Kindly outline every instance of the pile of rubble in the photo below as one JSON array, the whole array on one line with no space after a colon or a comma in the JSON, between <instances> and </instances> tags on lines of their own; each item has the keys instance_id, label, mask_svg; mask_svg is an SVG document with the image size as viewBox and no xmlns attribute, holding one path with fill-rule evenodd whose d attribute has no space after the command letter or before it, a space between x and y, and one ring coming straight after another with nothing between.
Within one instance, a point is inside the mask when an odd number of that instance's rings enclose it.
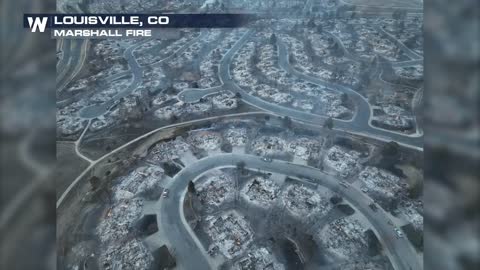
<instances>
[{"instance_id":1,"label":"pile of rubble","mask_svg":"<svg viewBox=\"0 0 480 270\"><path fill-rule=\"evenodd\" d=\"M181 55L175 55L175 57L169 61L166 64L172 68L181 68L187 63L189 63L195 59L198 58L201 51L203 41L201 40L197 40L191 44L190 45Z\"/></svg>"},{"instance_id":2,"label":"pile of rubble","mask_svg":"<svg viewBox=\"0 0 480 270\"><path fill-rule=\"evenodd\" d=\"M146 109L148 109L148 103L150 99L145 89L143 91L127 97L123 98L116 102L115 110L109 111L104 115L108 117L113 118L124 120L129 119L140 119L143 115Z\"/></svg>"},{"instance_id":3,"label":"pile of rubble","mask_svg":"<svg viewBox=\"0 0 480 270\"><path fill-rule=\"evenodd\" d=\"M259 97L266 100L269 100L277 104L287 104L292 102L294 97L290 94L281 92L277 89L270 86L266 84L257 84L259 85L252 86L252 90L250 93Z\"/></svg>"},{"instance_id":4,"label":"pile of rubble","mask_svg":"<svg viewBox=\"0 0 480 270\"><path fill-rule=\"evenodd\" d=\"M137 49L134 51L136 59L140 65L150 65L159 62L172 55L178 50L184 46L185 46L195 38L198 37L198 33L195 32L189 29L181 29L181 38L174 41L165 47L164 46L159 50L151 50L148 52L153 52L155 53L136 52L140 49ZM157 47L160 47L161 44L157 44Z\"/></svg>"},{"instance_id":5,"label":"pile of rubble","mask_svg":"<svg viewBox=\"0 0 480 270\"><path fill-rule=\"evenodd\" d=\"M71 85L66 88L66 91L71 93L76 92L86 91L90 80L89 78L81 78L83 79L79 79L70 84Z\"/></svg>"},{"instance_id":6,"label":"pile of rubble","mask_svg":"<svg viewBox=\"0 0 480 270\"><path fill-rule=\"evenodd\" d=\"M367 242L365 234L366 229L356 220L348 217L338 219L324 227L319 233L319 237L324 243L325 247L336 253L339 257L348 258L353 255L357 256L367 251Z\"/></svg>"},{"instance_id":7,"label":"pile of rubble","mask_svg":"<svg viewBox=\"0 0 480 270\"><path fill-rule=\"evenodd\" d=\"M212 97L212 102L214 107L221 110L230 110L234 109L238 107L238 103L237 100L231 92L225 91Z\"/></svg>"},{"instance_id":8,"label":"pile of rubble","mask_svg":"<svg viewBox=\"0 0 480 270\"><path fill-rule=\"evenodd\" d=\"M315 212L323 213L327 213L331 207L328 201L321 198L319 194L315 191L308 188L302 185L298 185L294 184L287 187L283 194L283 199L284 203L289 211L294 215L300 217L305 217L310 215Z\"/></svg>"},{"instance_id":9,"label":"pile of rubble","mask_svg":"<svg viewBox=\"0 0 480 270\"><path fill-rule=\"evenodd\" d=\"M242 146L246 144L248 140L247 128L228 128L223 131L223 136L224 140L228 141L232 146Z\"/></svg>"},{"instance_id":10,"label":"pile of rubble","mask_svg":"<svg viewBox=\"0 0 480 270\"><path fill-rule=\"evenodd\" d=\"M358 161L360 157L360 153L356 151L352 150L348 150L339 146L335 145L329 149L325 158L325 163L330 167L341 174L341 176L346 177L350 175L358 166Z\"/></svg>"},{"instance_id":11,"label":"pile of rubble","mask_svg":"<svg viewBox=\"0 0 480 270\"><path fill-rule=\"evenodd\" d=\"M109 111L107 114L103 115L100 116L92 120L91 124L89 128L89 129L93 131L97 131L109 126L113 124L114 122L114 118L110 116L112 116L112 115Z\"/></svg>"},{"instance_id":12,"label":"pile of rubble","mask_svg":"<svg viewBox=\"0 0 480 270\"><path fill-rule=\"evenodd\" d=\"M315 53L315 55L323 57L328 55L328 49L330 45L330 43L326 37L326 35L317 33L316 34L315 30L311 30L309 34L308 36L307 34L307 39L311 42L312 48Z\"/></svg>"},{"instance_id":13,"label":"pile of rubble","mask_svg":"<svg viewBox=\"0 0 480 270\"><path fill-rule=\"evenodd\" d=\"M421 231L423 230L423 216L421 212L423 212L423 205L422 201L415 201L403 200L400 202L400 206L396 209L404 219L411 223L416 230Z\"/></svg>"},{"instance_id":14,"label":"pile of rubble","mask_svg":"<svg viewBox=\"0 0 480 270\"><path fill-rule=\"evenodd\" d=\"M160 108L155 111L154 114L156 117L162 120L170 120L174 118L174 117L178 117L180 114L180 112L176 106L166 106L161 108Z\"/></svg>"},{"instance_id":15,"label":"pile of rubble","mask_svg":"<svg viewBox=\"0 0 480 270\"><path fill-rule=\"evenodd\" d=\"M179 92L187 88L190 88L191 86L192 85L188 82L184 81L175 81L172 86L173 88L174 89Z\"/></svg>"},{"instance_id":16,"label":"pile of rubble","mask_svg":"<svg viewBox=\"0 0 480 270\"><path fill-rule=\"evenodd\" d=\"M423 65L414 65L416 66L404 67L394 67L395 74L399 76L404 77L408 79L417 80L421 79L423 76Z\"/></svg>"},{"instance_id":17,"label":"pile of rubble","mask_svg":"<svg viewBox=\"0 0 480 270\"><path fill-rule=\"evenodd\" d=\"M123 90L126 89L131 82L131 79L132 78L128 77L124 79L120 79L109 83L107 87L100 89L102 91L96 91L95 94L90 97L89 100L90 103L102 103L106 102L110 100L119 93Z\"/></svg>"},{"instance_id":18,"label":"pile of rubble","mask_svg":"<svg viewBox=\"0 0 480 270\"><path fill-rule=\"evenodd\" d=\"M133 239L125 242L107 246L105 251L101 254L100 259L101 264L103 269L107 270L126 269L133 269L146 270L151 269L152 264L154 259L151 253L143 243L136 239Z\"/></svg>"},{"instance_id":19,"label":"pile of rubble","mask_svg":"<svg viewBox=\"0 0 480 270\"><path fill-rule=\"evenodd\" d=\"M218 77L218 70L220 61L223 56L235 43L241 31L239 28L234 30L229 32L229 33L220 43L216 48L209 52L209 54L205 57L200 65L201 78L199 82L200 87L207 88L215 86L220 84Z\"/></svg>"},{"instance_id":20,"label":"pile of rubble","mask_svg":"<svg viewBox=\"0 0 480 270\"><path fill-rule=\"evenodd\" d=\"M234 67L232 71L233 79L235 79L240 86L245 87L250 87L257 84L258 80L254 78L251 71L252 63L252 59L255 48L255 42L248 42L236 55L233 61L233 65Z\"/></svg>"},{"instance_id":21,"label":"pile of rubble","mask_svg":"<svg viewBox=\"0 0 480 270\"><path fill-rule=\"evenodd\" d=\"M197 189L197 193L203 205L210 207L212 206L217 207L227 201L233 200L234 196L234 182L231 176L222 173L208 177L206 181L200 184Z\"/></svg>"},{"instance_id":22,"label":"pile of rubble","mask_svg":"<svg viewBox=\"0 0 480 270\"><path fill-rule=\"evenodd\" d=\"M377 122L382 126L389 128L398 129L408 129L413 127L413 117L404 109L395 105L387 104L381 107L383 114L375 117L376 122Z\"/></svg>"},{"instance_id":23,"label":"pile of rubble","mask_svg":"<svg viewBox=\"0 0 480 270\"><path fill-rule=\"evenodd\" d=\"M388 38L384 37L381 33L371 27L364 25L355 27L355 29L359 36L359 40L364 43L365 43L366 47L372 48L374 50L370 54L376 54L380 55L390 61L395 61L400 60L401 55L398 47L392 42Z\"/></svg>"},{"instance_id":24,"label":"pile of rubble","mask_svg":"<svg viewBox=\"0 0 480 270\"><path fill-rule=\"evenodd\" d=\"M280 187L270 179L260 176L255 176L247 182L247 183L241 191L242 195L246 200L263 207L268 207L275 201L278 196L279 191Z\"/></svg>"},{"instance_id":25,"label":"pile of rubble","mask_svg":"<svg viewBox=\"0 0 480 270\"><path fill-rule=\"evenodd\" d=\"M72 135L78 133L84 129L86 125L86 121L82 121L82 119L78 117L74 117L65 115L60 116L59 117L57 113L57 132L61 134L62 135Z\"/></svg>"},{"instance_id":26,"label":"pile of rubble","mask_svg":"<svg viewBox=\"0 0 480 270\"><path fill-rule=\"evenodd\" d=\"M342 102L339 94L334 93L326 91L323 91L318 97L322 105L321 108L325 108L321 112L321 113L330 117L337 118L339 118L349 113L350 111L349 109L344 106Z\"/></svg>"},{"instance_id":27,"label":"pile of rubble","mask_svg":"<svg viewBox=\"0 0 480 270\"><path fill-rule=\"evenodd\" d=\"M296 156L304 160L308 160L310 158L314 158L318 156L320 152L320 148L321 146L319 141L317 140L312 139L303 137L303 138L294 139L294 140L289 143L288 147L288 151L292 153Z\"/></svg>"},{"instance_id":28,"label":"pile of rubble","mask_svg":"<svg viewBox=\"0 0 480 270\"><path fill-rule=\"evenodd\" d=\"M259 62L256 66L265 77L270 80L278 84L283 85L288 84L290 80L289 75L286 71L279 69L276 65L276 59L277 55L275 51L273 45L267 44L260 48Z\"/></svg>"},{"instance_id":29,"label":"pile of rubble","mask_svg":"<svg viewBox=\"0 0 480 270\"><path fill-rule=\"evenodd\" d=\"M325 115L335 118L340 118L345 115L351 113L350 109L344 106L340 94L324 87L319 86L307 83L300 82L292 83L291 90L302 95L306 95L306 99L300 99L296 98L292 104L293 107L309 112L313 110L313 114L314 113ZM308 97L316 97L313 99Z\"/></svg>"},{"instance_id":30,"label":"pile of rubble","mask_svg":"<svg viewBox=\"0 0 480 270\"><path fill-rule=\"evenodd\" d=\"M69 117L76 116L78 115L79 110L89 105L86 100L82 99L75 102L73 102L61 108L58 108L57 110L57 121L59 120L58 118L60 117L64 117L71 116Z\"/></svg>"},{"instance_id":31,"label":"pile of rubble","mask_svg":"<svg viewBox=\"0 0 480 270\"><path fill-rule=\"evenodd\" d=\"M312 84L307 82L300 81L291 84L291 91L304 95L311 97L315 97L321 95L322 91L323 92L328 90L324 87Z\"/></svg>"},{"instance_id":32,"label":"pile of rubble","mask_svg":"<svg viewBox=\"0 0 480 270\"><path fill-rule=\"evenodd\" d=\"M153 166L144 166L136 169L126 176L123 176L118 179L118 184L114 186L114 198L118 201L130 199L139 195L145 192L156 188L160 188L159 184L161 179L164 175L164 171L161 167Z\"/></svg>"},{"instance_id":33,"label":"pile of rubble","mask_svg":"<svg viewBox=\"0 0 480 270\"><path fill-rule=\"evenodd\" d=\"M355 261L349 261L340 265L339 264L339 269L348 270L368 269L369 270L393 270L390 263L386 257L384 260L378 260L372 261L360 260L356 259Z\"/></svg>"},{"instance_id":34,"label":"pile of rubble","mask_svg":"<svg viewBox=\"0 0 480 270\"><path fill-rule=\"evenodd\" d=\"M115 203L106 213L103 219L97 226L96 231L102 243L116 243L123 240L132 233L134 222L140 218L142 211L143 203L143 199L137 198L127 199Z\"/></svg>"},{"instance_id":35,"label":"pile of rubble","mask_svg":"<svg viewBox=\"0 0 480 270\"><path fill-rule=\"evenodd\" d=\"M151 161L156 162L166 162L170 161L174 159L179 159L182 155L182 154L190 150L190 145L184 141L180 136L175 139L167 142L163 142L159 143L152 147L147 158Z\"/></svg>"},{"instance_id":36,"label":"pile of rubble","mask_svg":"<svg viewBox=\"0 0 480 270\"><path fill-rule=\"evenodd\" d=\"M101 250L100 261L104 269L150 269L153 258L149 251L144 244L135 238L135 233L134 224L141 217L143 205L143 199L137 198L126 198L120 195L125 192L131 194L136 191L131 192L126 190L128 188L135 188L132 181L128 181L124 189L116 189L115 194L116 200L111 208L107 210L101 221L96 228L96 232L102 244L106 248ZM147 169L142 169L138 172L145 171L155 174L154 172Z\"/></svg>"},{"instance_id":37,"label":"pile of rubble","mask_svg":"<svg viewBox=\"0 0 480 270\"><path fill-rule=\"evenodd\" d=\"M222 59L218 49L214 49L207 55L206 60L202 61L200 65L200 69L201 77L198 83L201 88L209 88L220 84L217 74L219 66L219 60Z\"/></svg>"},{"instance_id":38,"label":"pile of rubble","mask_svg":"<svg viewBox=\"0 0 480 270\"><path fill-rule=\"evenodd\" d=\"M256 138L252 143L251 147L253 152L258 155L264 156L268 156L283 153L287 148L287 144L285 140L279 137L273 136L263 136Z\"/></svg>"},{"instance_id":39,"label":"pile of rubble","mask_svg":"<svg viewBox=\"0 0 480 270\"><path fill-rule=\"evenodd\" d=\"M152 106L160 106L173 99L174 97L173 95L169 95L165 93L161 93L153 98L152 102Z\"/></svg>"},{"instance_id":40,"label":"pile of rubble","mask_svg":"<svg viewBox=\"0 0 480 270\"><path fill-rule=\"evenodd\" d=\"M146 68L143 72L142 78L143 82L141 87L142 87L148 90L148 91L152 91L156 90L161 87L161 84L165 82L166 75L165 75L164 71L161 66L154 66L154 67L147 69ZM135 92L140 88L138 88L133 91Z\"/></svg>"},{"instance_id":41,"label":"pile of rubble","mask_svg":"<svg viewBox=\"0 0 480 270\"><path fill-rule=\"evenodd\" d=\"M313 101L310 99L295 99L292 104L293 107L300 110L308 112L312 111L315 105L314 101Z\"/></svg>"},{"instance_id":42,"label":"pile of rubble","mask_svg":"<svg viewBox=\"0 0 480 270\"><path fill-rule=\"evenodd\" d=\"M117 40L113 39L106 39L100 41L93 46L93 51L96 57L97 57L108 63L117 62L119 62L123 60L123 54L124 50L123 43Z\"/></svg>"},{"instance_id":43,"label":"pile of rubble","mask_svg":"<svg viewBox=\"0 0 480 270\"><path fill-rule=\"evenodd\" d=\"M407 184L400 181L400 178L387 171L380 169L376 167L367 166L359 175L359 179L365 183L365 185L369 192L376 192L385 196L389 198L393 198L402 192L405 192L407 188Z\"/></svg>"},{"instance_id":44,"label":"pile of rubble","mask_svg":"<svg viewBox=\"0 0 480 270\"><path fill-rule=\"evenodd\" d=\"M232 268L234 270L257 269L266 270L283 270L285 269L284 265L278 262L272 253L268 249L264 247L259 247L261 248L256 248L249 252L244 256L240 258L237 262L235 262Z\"/></svg>"},{"instance_id":45,"label":"pile of rubble","mask_svg":"<svg viewBox=\"0 0 480 270\"><path fill-rule=\"evenodd\" d=\"M210 216L206 217L207 226L206 231L208 235L212 240L212 243L209 247L209 253L212 254L219 252L229 259L231 259L243 253L251 242L253 237L253 232L246 218L237 212L233 210L224 213L218 217Z\"/></svg>"},{"instance_id":46,"label":"pile of rubble","mask_svg":"<svg viewBox=\"0 0 480 270\"><path fill-rule=\"evenodd\" d=\"M326 64L333 65L343 65L347 63L348 62L348 58L344 57L340 57L329 55L331 56L326 56L323 60ZM348 69L348 71L344 73L347 75L343 78L348 79L350 79L351 80L352 78L351 74L358 74L357 69L353 68L354 69ZM347 83L347 82L342 80L343 82ZM348 83L351 83L352 81L349 81Z\"/></svg>"},{"instance_id":47,"label":"pile of rubble","mask_svg":"<svg viewBox=\"0 0 480 270\"><path fill-rule=\"evenodd\" d=\"M218 47L209 52L207 56L202 59L200 66L201 79L199 81L199 86L203 88L208 88L220 84L217 74L220 60L222 56L221 51ZM207 38L212 41L220 37L221 33L221 29L215 29L211 31L211 35ZM220 43L220 47L225 46L226 41L224 38Z\"/></svg>"},{"instance_id":48,"label":"pile of rubble","mask_svg":"<svg viewBox=\"0 0 480 270\"><path fill-rule=\"evenodd\" d=\"M204 150L214 150L219 148L222 142L222 137L220 133L212 131L200 130L198 131L194 131L190 132L188 137L187 140L188 143L193 146Z\"/></svg>"},{"instance_id":49,"label":"pile of rubble","mask_svg":"<svg viewBox=\"0 0 480 270\"><path fill-rule=\"evenodd\" d=\"M197 115L201 115L206 113L212 110L213 106L211 102L210 103L208 97L205 102L189 103L178 102L172 105L167 106L160 108L153 113L157 118L165 120L170 120L175 118L179 118L185 116Z\"/></svg>"},{"instance_id":50,"label":"pile of rubble","mask_svg":"<svg viewBox=\"0 0 480 270\"><path fill-rule=\"evenodd\" d=\"M305 48L304 43L300 41L296 38L288 35L281 35L282 40L288 47L295 62L291 63L294 67L300 71L305 72L312 74L321 79L328 80L332 78L333 73L330 71L323 68L319 68L318 66L313 65L308 56L304 48Z\"/></svg>"}]
</instances>

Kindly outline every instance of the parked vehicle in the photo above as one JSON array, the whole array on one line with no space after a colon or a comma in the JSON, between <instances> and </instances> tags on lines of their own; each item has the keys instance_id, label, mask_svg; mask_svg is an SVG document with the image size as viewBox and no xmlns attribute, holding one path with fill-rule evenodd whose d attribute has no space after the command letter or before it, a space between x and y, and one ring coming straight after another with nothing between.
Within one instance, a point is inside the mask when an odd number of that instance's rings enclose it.
<instances>
[{"instance_id":1,"label":"parked vehicle","mask_svg":"<svg viewBox=\"0 0 480 270\"><path fill-rule=\"evenodd\" d=\"M404 235L403 232L398 228L393 229L395 230L397 238L403 238Z\"/></svg>"},{"instance_id":2,"label":"parked vehicle","mask_svg":"<svg viewBox=\"0 0 480 270\"><path fill-rule=\"evenodd\" d=\"M262 161L267 162L272 162L272 158L268 157L264 157L263 156Z\"/></svg>"}]
</instances>

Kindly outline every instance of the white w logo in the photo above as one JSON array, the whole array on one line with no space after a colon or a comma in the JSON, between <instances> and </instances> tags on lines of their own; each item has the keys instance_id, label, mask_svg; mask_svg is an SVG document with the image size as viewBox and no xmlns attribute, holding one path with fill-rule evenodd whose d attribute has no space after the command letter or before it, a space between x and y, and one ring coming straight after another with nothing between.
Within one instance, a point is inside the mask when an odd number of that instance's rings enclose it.
<instances>
[{"instance_id":1,"label":"white w logo","mask_svg":"<svg viewBox=\"0 0 480 270\"><path fill-rule=\"evenodd\" d=\"M37 17L34 19L33 17L29 17L27 18L28 20L29 26L31 30L31 32L36 32L36 31L38 28L40 32L44 32L47 24L48 17Z\"/></svg>"}]
</instances>

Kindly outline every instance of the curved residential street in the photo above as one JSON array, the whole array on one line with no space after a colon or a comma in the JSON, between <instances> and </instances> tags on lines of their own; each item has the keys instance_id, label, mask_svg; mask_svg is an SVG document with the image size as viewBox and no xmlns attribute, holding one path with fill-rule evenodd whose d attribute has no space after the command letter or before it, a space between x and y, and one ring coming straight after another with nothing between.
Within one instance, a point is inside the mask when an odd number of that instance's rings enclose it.
<instances>
[{"instance_id":1,"label":"curved residential street","mask_svg":"<svg viewBox=\"0 0 480 270\"><path fill-rule=\"evenodd\" d=\"M423 136L419 134L409 135L372 126L371 122L372 110L366 98L354 90L343 85L326 81L298 71L289 64L288 57L288 51L286 45L279 41L277 45L279 50L279 66L290 74L308 82L328 88L346 94L353 100L356 110L352 120L334 119L334 128L361 135L368 136L385 141L393 140L400 144L418 149L423 147ZM195 102L207 95L214 94L222 90L229 90L235 93L240 93L242 100L253 106L278 115L285 116L313 124L322 125L327 117L298 110L271 103L249 94L235 83L230 74L230 67L234 56L248 40L254 31L250 30L222 57L219 69L219 75L222 86L213 87L209 89L186 89L178 95L181 100L187 102ZM133 53L145 41L125 49L124 56L129 66L129 71L114 75L109 79L114 80L132 73L133 78L129 86L107 102L83 108L79 113L82 118L93 119L106 113L116 100L129 95L132 91L140 86L142 82L143 67L138 64ZM204 35L204 30L198 37L193 39L171 55L159 62L152 64L156 65L177 55L181 55L188 47ZM422 61L417 54L413 60L393 63L396 66L406 66L417 64ZM80 54L69 57L71 53L68 49L64 54L65 59L74 59L69 61L78 61ZM68 47L69 43L66 39L63 45ZM334 34L334 39L338 39ZM83 50L74 50L78 52Z\"/></svg>"},{"instance_id":2,"label":"curved residential street","mask_svg":"<svg viewBox=\"0 0 480 270\"><path fill-rule=\"evenodd\" d=\"M278 59L273 56L263 57L272 62L276 72L289 75L277 80L280 82L286 78L296 82L301 81L319 86L326 91L347 95L355 106L346 105L349 111L354 106L351 119L333 119L333 131L325 132L324 125L329 116L311 113L309 111L317 112L318 102L310 107L293 105L289 107L271 102L251 94L240 86L234 79L231 72L235 57L239 52L251 39L256 30L242 28L217 48L218 36L211 37L208 30L190 32L168 52L156 56L155 63L140 65L136 58L141 62L152 55L150 51L159 50L156 43L139 48L152 39L147 39L125 45L123 55L128 65L128 69L115 74L102 78L102 82L111 83L116 80L127 77L130 81L120 82L125 84L115 89L110 88L102 94L110 96L98 100L103 103L92 103L94 99L78 104L91 104L78 110L78 105L73 113L75 117L88 122L73 145L74 155L88 162L88 167L71 182L67 181L68 186L57 201L57 210L66 207L76 207L69 198L80 188L94 187L87 179L104 173L102 166L113 166L105 169L105 181L114 181L118 175L112 173L120 166L124 167L138 164L125 162L120 165L113 165L116 161L121 162L131 157L135 162L140 161L163 168L152 180L156 185L148 188L155 189L160 187L166 192L158 196L148 198L129 191L124 193L148 203L149 207L142 205L134 210L145 215L148 207L148 215L155 214L159 230L147 237L159 246L166 245L176 261L176 269L189 269L202 270L217 269L220 261L207 253L208 247L198 237L187 222L184 212L184 202L189 182L197 180L204 174L212 170L237 167L241 162L248 170L267 172L293 178L299 178L304 184L324 187L329 197L331 191L339 195L361 216L362 227L367 223L379 240L383 248L382 253L378 256L387 264L386 255L395 270L423 270L423 265L420 256L408 238L395 230L404 225L397 224L396 219L409 223L416 224L410 220L387 212L379 206L375 210L371 204L375 203L369 195L370 184L367 180L356 182L354 177L365 177L362 170L369 166L380 171L383 167L364 162L375 155L381 145L363 138L371 138L385 142L395 141L405 147L417 150L413 156L417 157L417 151L423 151L423 131L411 135L373 126L372 121L374 117L372 107L367 98L347 85L324 80L314 75L299 71L289 61L289 47L279 38L275 39L277 51L270 55L277 53ZM82 149L82 143L86 138L90 139L89 128L96 123L94 119L106 114L121 99L130 95L143 84L147 87L153 87L144 80L144 71L152 67L159 67L163 62L173 60L171 68L178 80L172 80L172 86L167 89L147 89L153 94L145 99L154 104L145 110L162 120L149 123L139 121L139 125L145 125L149 131L140 135L135 133L126 139L115 143L114 147L109 147L99 152L102 156L95 159L89 157L94 152L87 143ZM57 94L61 92L81 71L87 55L88 41L65 39L58 46L63 51L57 65L58 73L57 82L58 86ZM388 65L395 67L406 67L423 64L423 56L406 46L392 34L375 25L380 34L394 43L408 56L401 59L411 59L406 61L392 62L386 60L378 63L370 75L380 78L384 68ZM344 132L362 136L361 140L356 136L344 136L352 139L352 145L358 141L367 145L366 149L340 149L347 143L334 141L340 138L333 136L335 130L343 136ZM282 133L277 131L285 129L283 116L297 121L299 127L309 126L305 130L289 132L276 138L278 141L272 140L271 132ZM364 61L353 52L349 52L342 42L343 35L330 34L351 61ZM312 0L307 0L301 11L304 17L315 12L317 2ZM149 174L139 170L139 178L133 178L132 185L146 184ZM219 51L211 55L206 65L202 67L207 53L203 40ZM423 90L418 90L410 104L414 109L421 104ZM175 89L168 92L166 102L162 99L148 100L154 95L164 94L163 90ZM275 159L277 152L293 157L293 162ZM57 102L60 106L76 98L88 95L92 92ZM101 133L114 138L119 134L113 129ZM251 70L240 65L238 70L241 77ZM210 99L201 99L224 91L231 92L227 95L220 95ZM218 100L222 102L229 101L231 106L224 110ZM304 100L306 96L296 93L288 96ZM330 169L339 171L343 178L328 173ZM209 88L185 88L199 85L216 85ZM334 98L324 95L322 102L329 102ZM74 194L75 200L84 200L83 195ZM190 57L187 62L177 58L183 55ZM305 88L309 91L322 91L315 87ZM329 163L324 169L324 163L335 159L338 163ZM264 133L257 131L265 127L271 129ZM181 118L184 112L190 113L189 118ZM255 75L252 73L245 76L246 81ZM120 220L125 218L126 211L121 213ZM334 156L331 160L326 158L331 152ZM170 69L166 66L165 73L170 75ZM378 181L394 181L389 178L381 179ZM145 113L145 119L150 120L150 114ZM347 258L357 264L357 258ZM175 171L167 166L174 163ZM182 103L195 103L200 101L203 103L191 105ZM177 107L183 112L175 115ZM201 106L207 104L211 106L205 109ZM391 113L385 109L387 116L391 117ZM168 141L168 145L156 145ZM344 179L355 183L355 185L347 183ZM392 175L391 179L403 178ZM284 97L273 100L288 100ZM392 120L393 125L402 125ZM313 213L313 208L304 208ZM375 80L382 86L385 86L381 81ZM195 134L197 128L203 132ZM231 150L225 150L224 146L229 146ZM271 76L269 81L279 77ZM167 177L160 179L164 172ZM199 79L207 79L208 84ZM297 145L302 154L297 153ZM237 179L235 188L239 189ZM246 106L240 102L244 102L251 106ZM184 136L182 132L187 132L188 136ZM115 56L121 58L117 51ZM252 125L256 130L250 131ZM224 114L218 113L220 108ZM205 146L197 146L204 142ZM107 178L108 174L115 178ZM249 142L251 136L255 139ZM308 199L314 197L309 194ZM157 250L150 247L150 251ZM385 7L386 10L394 7ZM339 148L334 150L333 145ZM247 65L248 61L241 63ZM269 32L264 37L268 38ZM242 148L245 144L249 147ZM258 155L242 153L254 153ZM368 175L364 178L372 177ZM318 192L322 192L319 187Z\"/></svg>"},{"instance_id":3,"label":"curved residential street","mask_svg":"<svg viewBox=\"0 0 480 270\"><path fill-rule=\"evenodd\" d=\"M145 67L140 65L137 61L134 55L134 51L143 44L149 41L148 39L141 42L131 46L125 50L124 57L127 61L129 67L129 71L119 73L114 75L109 78L109 81L112 81L128 75L131 73L133 78L129 86L124 90L119 93L113 97L109 101L99 104L93 105L83 108L79 113L80 116L87 119L92 119L100 116L106 113L110 107L114 104L114 102L131 94L131 92L137 88L142 84L143 80L143 71ZM181 54L196 41L204 36L204 31L199 36L193 39L173 53L167 57L157 62L152 64L151 66L155 66L160 64L163 62Z\"/></svg>"},{"instance_id":4,"label":"curved residential street","mask_svg":"<svg viewBox=\"0 0 480 270\"><path fill-rule=\"evenodd\" d=\"M278 42L279 54L279 63L280 67L289 73L305 81L331 89L348 95L353 101L356 107L356 111L353 119L349 120L334 119L334 128L337 129L378 139L385 141L395 141L400 144L420 150L423 146L423 136L418 134L409 135L372 126L371 123L372 110L366 98L354 90L343 85L325 81L307 74L300 72L292 67L288 61L288 52L286 46L282 42ZM272 113L283 116L288 116L295 119L314 124L322 125L327 117L293 109L269 102L249 94L235 83L230 74L230 66L234 56L243 46L247 42L253 31L249 31L234 45L222 59L219 69L219 74L222 86L213 87L208 89L186 89L179 94L180 99L185 102L196 102L205 96L213 94L223 90L229 90L235 93L240 93L242 100L253 106ZM421 60L405 61L405 65L416 63Z\"/></svg>"},{"instance_id":5,"label":"curved residential street","mask_svg":"<svg viewBox=\"0 0 480 270\"><path fill-rule=\"evenodd\" d=\"M411 136L370 126L371 110L370 106L365 98L357 92L347 87L335 83L327 82L300 72L291 67L288 61L288 54L284 43L278 42L280 58L279 61L281 67L291 74L296 76L306 81L345 93L354 101L357 110L353 119L349 121L334 119L334 128L383 140L393 140L403 145L421 149L423 145L423 136ZM233 58L236 53L248 40L253 31L249 31L240 39L224 57L220 64L219 75L225 89L240 93L243 100L247 103L264 110L269 111L278 115L286 116L306 122L322 125L327 117L296 110L267 102L259 98L250 95L235 83L230 74L230 66ZM198 91L198 95L202 95L202 91ZM189 93L196 93L192 91Z\"/></svg>"},{"instance_id":6,"label":"curved residential street","mask_svg":"<svg viewBox=\"0 0 480 270\"><path fill-rule=\"evenodd\" d=\"M87 55L88 40L82 39L65 39L62 43L62 57L57 65L57 92L61 92L66 86L81 70L86 59Z\"/></svg>"},{"instance_id":7,"label":"curved residential street","mask_svg":"<svg viewBox=\"0 0 480 270\"><path fill-rule=\"evenodd\" d=\"M104 114L113 104L117 100L123 97L128 96L131 92L142 84L143 69L138 63L133 54L133 51L144 43L148 41L147 40L131 46L124 51L124 56L128 63L128 65L132 74L133 78L130 84L127 88L116 95L110 100L104 103L83 108L79 113L81 117L89 119L95 118Z\"/></svg>"},{"instance_id":8,"label":"curved residential street","mask_svg":"<svg viewBox=\"0 0 480 270\"><path fill-rule=\"evenodd\" d=\"M203 158L183 169L173 178L169 187L171 194L170 198L161 198L161 206L158 210L158 222L165 232L169 242L175 243L175 252L181 269L211 269L205 254L205 248L197 246L199 242L182 215L183 199L189 182L194 180L202 174L214 168L229 167L234 167L240 162L244 162L247 168L282 174L288 176L303 178L336 191L340 194L358 211L366 217L371 224L375 233L383 245L390 260L396 270L423 269L414 249L406 238L397 238L392 226L388 224L388 215L380 208L376 213L367 206L372 202L370 198L352 186L344 188L337 179L315 168L277 160L270 162L262 161L261 157L243 154L221 154Z\"/></svg>"}]
</instances>

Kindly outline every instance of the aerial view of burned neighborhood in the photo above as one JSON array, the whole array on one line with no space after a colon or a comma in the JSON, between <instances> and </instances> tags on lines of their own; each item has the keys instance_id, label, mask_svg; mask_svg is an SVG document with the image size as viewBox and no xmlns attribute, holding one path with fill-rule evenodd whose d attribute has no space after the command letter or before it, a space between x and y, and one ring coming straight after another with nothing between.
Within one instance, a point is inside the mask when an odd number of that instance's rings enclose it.
<instances>
[{"instance_id":1,"label":"aerial view of burned neighborhood","mask_svg":"<svg viewBox=\"0 0 480 270\"><path fill-rule=\"evenodd\" d=\"M58 2L58 10L68 13L207 13L254 14L248 22L237 28L163 29L155 38L67 39L57 41L57 171L55 177L57 188L57 229L58 269L91 269L123 270L140 269L268 269L272 270L323 269L372 269L423 270L423 136L421 111L423 95L423 4L421 0L222 0L160 1L67 0Z\"/></svg>"}]
</instances>

